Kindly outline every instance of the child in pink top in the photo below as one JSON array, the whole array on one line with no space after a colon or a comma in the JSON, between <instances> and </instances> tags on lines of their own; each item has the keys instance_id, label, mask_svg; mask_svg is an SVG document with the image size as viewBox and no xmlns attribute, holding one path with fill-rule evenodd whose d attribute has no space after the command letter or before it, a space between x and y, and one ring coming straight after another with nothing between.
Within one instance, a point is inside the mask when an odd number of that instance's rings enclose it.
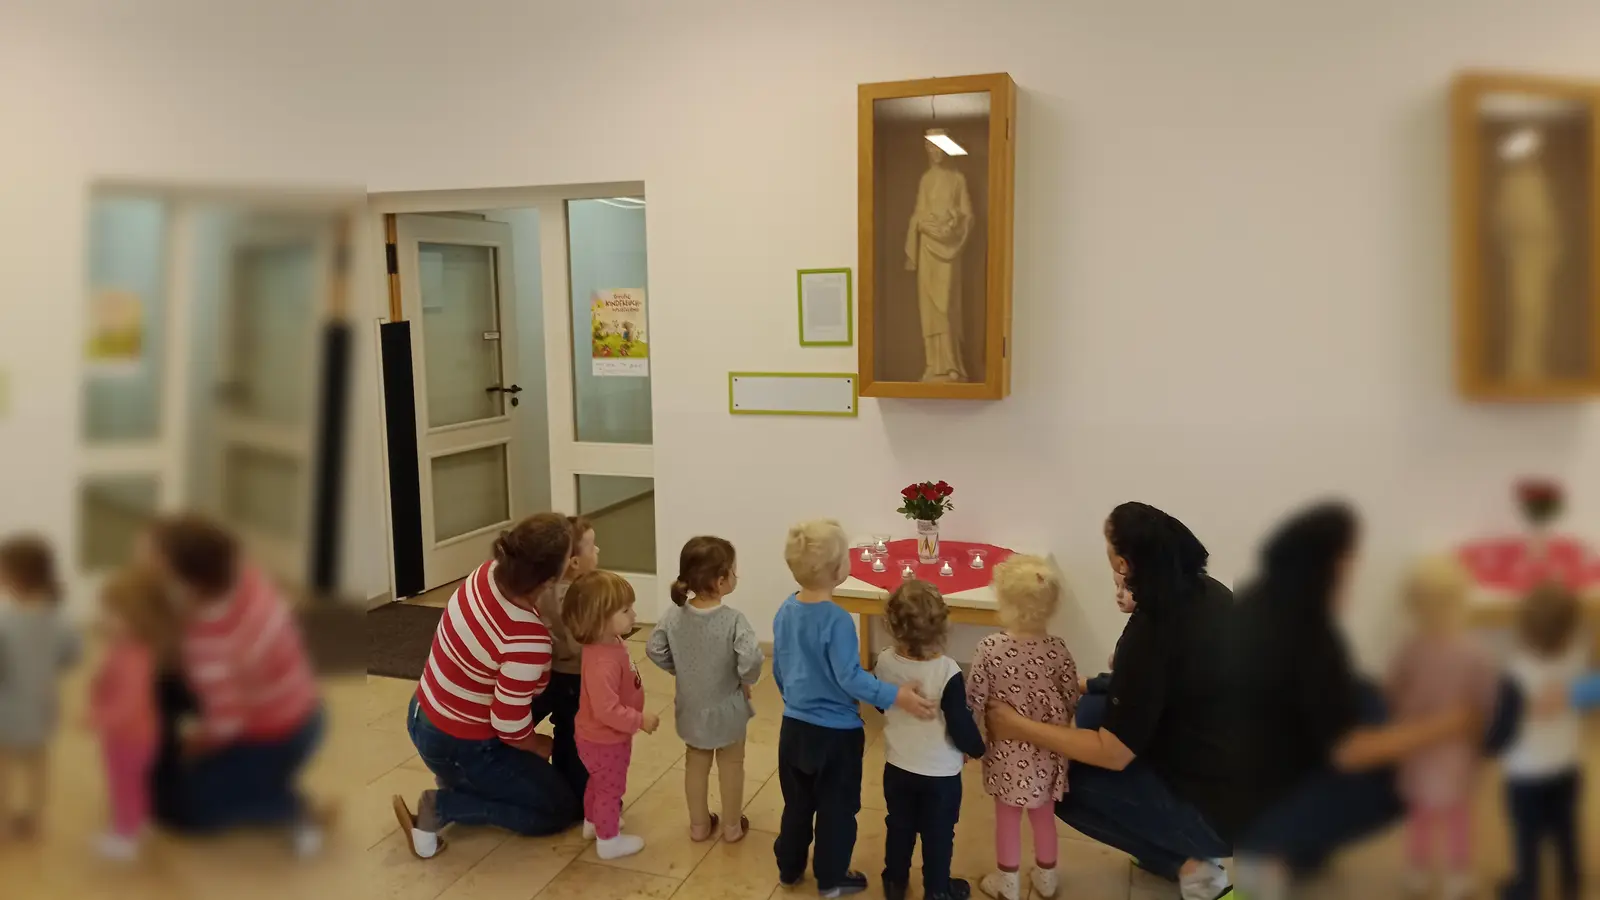
<instances>
[{"instance_id":1,"label":"child in pink top","mask_svg":"<svg viewBox=\"0 0 1600 900\"><path fill-rule=\"evenodd\" d=\"M985 709L991 701L1007 704L1031 720L1060 725L1072 724L1080 689L1075 663L1064 641L1045 632L1064 589L1059 572L1043 557L1017 555L994 567L992 582L1005 632L987 637L976 648L967 689L969 707L978 723L985 723ZM1057 833L1054 804L1067 791L1067 761L1060 755L1024 742L990 739L983 759L984 789L995 799L997 870L981 880L980 889L989 896L1009 900L1020 897L1021 821L1025 810L1032 825L1036 866L1031 877L1036 895L1053 898L1056 892Z\"/></svg>"},{"instance_id":2,"label":"child in pink top","mask_svg":"<svg viewBox=\"0 0 1600 900\"><path fill-rule=\"evenodd\" d=\"M634 592L626 580L612 572L595 571L574 580L562 603L562 619L571 637L582 645L581 690L575 730L578 753L590 776L584 794L585 834L597 838L596 854L606 860L632 855L643 849L644 839L621 833L621 808L635 732L654 733L660 723L657 714L645 712L642 683L624 641L635 625Z\"/></svg>"},{"instance_id":3,"label":"child in pink top","mask_svg":"<svg viewBox=\"0 0 1600 900\"><path fill-rule=\"evenodd\" d=\"M90 723L101 739L111 810L111 830L99 840L100 851L111 859L132 860L138 856L139 843L149 816L148 774L157 749L159 725L154 692L157 647L170 645L173 633L158 580L145 573L131 570L114 577L103 592L102 628L106 643L100 666L92 681L89 708Z\"/></svg>"}]
</instances>

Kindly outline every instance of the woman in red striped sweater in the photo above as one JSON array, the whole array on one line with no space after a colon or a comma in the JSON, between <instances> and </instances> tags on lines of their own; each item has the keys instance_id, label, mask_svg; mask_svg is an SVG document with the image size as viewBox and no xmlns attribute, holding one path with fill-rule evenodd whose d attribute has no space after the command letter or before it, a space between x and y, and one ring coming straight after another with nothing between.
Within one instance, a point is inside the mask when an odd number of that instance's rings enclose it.
<instances>
[{"instance_id":1,"label":"woman in red striped sweater","mask_svg":"<svg viewBox=\"0 0 1600 900\"><path fill-rule=\"evenodd\" d=\"M437 777L438 789L422 792L414 815L399 795L391 803L416 857L429 858L444 848L438 834L446 824L493 825L524 835L554 834L579 823L583 808L566 779L548 762L550 739L535 734L531 703L548 685L552 664L552 638L536 607L565 571L572 542L571 526L563 515L545 512L523 520L496 541L493 558L471 574L453 594L438 627L424 672L409 708L408 729L419 756Z\"/></svg>"},{"instance_id":2,"label":"woman in red striped sweater","mask_svg":"<svg viewBox=\"0 0 1600 900\"><path fill-rule=\"evenodd\" d=\"M296 852L306 856L321 846L321 829L295 786L298 774L321 741L324 727L322 704L297 622L287 603L264 574L244 559L233 536L199 515L177 515L158 520L148 531L145 550L148 562L162 576L182 616L180 643L182 675L198 706L198 722L183 736L181 761L154 787L165 795L155 798L158 817L169 827L188 832L210 833L247 825L290 826Z\"/></svg>"}]
</instances>

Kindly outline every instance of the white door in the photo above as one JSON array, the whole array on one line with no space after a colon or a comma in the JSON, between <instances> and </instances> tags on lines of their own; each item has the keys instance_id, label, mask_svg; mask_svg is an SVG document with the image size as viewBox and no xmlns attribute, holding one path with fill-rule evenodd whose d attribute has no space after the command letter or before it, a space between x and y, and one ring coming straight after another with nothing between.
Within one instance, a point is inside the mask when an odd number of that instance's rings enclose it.
<instances>
[{"instance_id":1,"label":"white door","mask_svg":"<svg viewBox=\"0 0 1600 900\"><path fill-rule=\"evenodd\" d=\"M287 583L302 584L307 580L313 491L318 392L322 362L321 342L334 276L334 231L326 217L246 219L234 234L229 247L229 271L220 311L213 478L204 503L237 532L261 562Z\"/></svg>"},{"instance_id":2,"label":"white door","mask_svg":"<svg viewBox=\"0 0 1600 900\"><path fill-rule=\"evenodd\" d=\"M396 219L396 248L403 317L410 323L418 448L425 588L433 588L465 576L490 556L497 536L528 511L518 508L513 479L524 477L514 417L518 414L514 266L510 225L485 220L421 215L399 215Z\"/></svg>"}]
</instances>

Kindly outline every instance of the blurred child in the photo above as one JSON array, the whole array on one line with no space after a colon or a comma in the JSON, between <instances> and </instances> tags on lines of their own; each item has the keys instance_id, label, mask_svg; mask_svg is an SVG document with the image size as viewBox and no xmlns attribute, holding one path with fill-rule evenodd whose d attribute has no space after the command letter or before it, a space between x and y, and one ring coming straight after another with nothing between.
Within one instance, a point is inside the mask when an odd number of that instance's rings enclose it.
<instances>
[{"instance_id":1,"label":"blurred child","mask_svg":"<svg viewBox=\"0 0 1600 900\"><path fill-rule=\"evenodd\" d=\"M580 797L584 794L589 775L576 749L575 721L579 706L581 690L582 646L571 638L561 618L564 598L574 580L599 568L599 552L592 523L582 517L567 517L572 531L572 545L566 569L553 590L542 593L536 608L541 620L549 631L552 645L552 669L546 689L533 699L530 709L535 727L548 717L553 723L553 741L550 760Z\"/></svg>"},{"instance_id":2,"label":"blurred child","mask_svg":"<svg viewBox=\"0 0 1600 900\"><path fill-rule=\"evenodd\" d=\"M23 839L37 834L45 801L47 745L57 726L59 683L64 670L75 661L80 644L60 612L61 590L57 581L54 554L42 538L19 535L0 543L0 829ZM17 809L10 804L10 785L15 779L23 782L25 798Z\"/></svg>"},{"instance_id":3,"label":"blurred child","mask_svg":"<svg viewBox=\"0 0 1600 900\"><path fill-rule=\"evenodd\" d=\"M880 653L875 671L879 678L892 683L916 686L924 696L940 698L940 715L930 720L919 719L899 709L887 709L885 725L886 759L883 778L887 828L883 885L886 900L905 900L913 851L920 833L922 841L924 900L966 900L972 893L967 881L950 877L955 828L960 812L962 792L961 771L967 757L982 758L986 747L968 706L966 685L959 664L942 652L948 629L948 610L938 589L924 581L904 581L888 598L885 617L896 644Z\"/></svg>"},{"instance_id":4,"label":"blurred child","mask_svg":"<svg viewBox=\"0 0 1600 900\"><path fill-rule=\"evenodd\" d=\"M175 641L177 626L160 583L153 573L132 568L113 577L102 591L101 627L105 641L101 661L90 687L89 722L100 737L110 799L111 828L99 841L100 852L111 860L135 860L150 813L149 774L157 749L159 730L155 685L157 665Z\"/></svg>"},{"instance_id":5,"label":"blurred child","mask_svg":"<svg viewBox=\"0 0 1600 900\"><path fill-rule=\"evenodd\" d=\"M621 810L635 732L655 733L660 721L654 713L644 712L643 684L623 641L635 625L634 590L622 576L610 572L595 571L575 579L563 602L562 617L570 636L582 645L581 701L575 721L576 747L589 776L583 799L585 817L584 832L597 838L596 855L608 861L638 853L645 845L641 837L621 833Z\"/></svg>"},{"instance_id":6,"label":"blurred child","mask_svg":"<svg viewBox=\"0 0 1600 900\"><path fill-rule=\"evenodd\" d=\"M989 700L1006 703L1033 721L1071 726L1081 689L1073 659L1064 641L1045 632L1065 590L1060 574L1049 561L1037 556L1015 555L994 567L992 582L1004 631L983 639L975 651L967 693L968 704L981 723ZM983 893L1002 900L1018 900L1020 894L1021 820L1025 810L1032 826L1036 865L1030 877L1038 896L1053 898L1058 888L1056 868L1058 851L1055 804L1068 789L1066 759L1058 754L1017 740L990 741L983 762L985 791L995 798L997 870L979 882Z\"/></svg>"},{"instance_id":7,"label":"blurred child","mask_svg":"<svg viewBox=\"0 0 1600 900\"><path fill-rule=\"evenodd\" d=\"M699 843L715 835L720 821L723 841L734 844L744 838L749 822L743 815L744 748L747 723L754 714L747 691L759 678L764 658L751 624L741 612L721 603L737 587L736 555L731 543L721 538L702 536L690 539L680 551L679 575L670 588L675 607L666 611L651 635L646 652L654 663L676 677L675 707L677 732L687 746L685 762L685 791L689 810L691 839ZM714 759L718 768L722 816L709 812L709 775Z\"/></svg>"},{"instance_id":8,"label":"blurred child","mask_svg":"<svg viewBox=\"0 0 1600 900\"><path fill-rule=\"evenodd\" d=\"M1465 617L1470 579L1453 559L1439 558L1422 561L1408 578L1404 594L1416 629L1397 657L1390 676L1387 692L1396 722L1420 719L1464 706L1483 710L1486 718L1493 712L1499 678L1491 659L1467 632ZM1481 741L1464 739L1432 745L1400 763L1397 786L1407 807L1408 845L1414 891L1424 891L1436 872L1442 871L1445 898L1460 898L1471 894L1471 799L1481 760Z\"/></svg>"},{"instance_id":9,"label":"blurred child","mask_svg":"<svg viewBox=\"0 0 1600 900\"><path fill-rule=\"evenodd\" d=\"M1581 791L1580 758L1581 723L1575 710L1564 704L1555 708L1531 714L1501 760L1516 849L1516 871L1503 896L1509 900L1535 900L1540 897L1541 848L1547 837L1557 850L1563 899L1579 897L1580 885L1577 832L1577 805ZM1518 620L1518 644L1509 664L1509 672L1527 698L1543 697L1562 689L1580 676L1584 668L1584 649L1577 637L1579 613L1577 597L1561 587L1550 585L1537 589L1523 601Z\"/></svg>"},{"instance_id":10,"label":"blurred child","mask_svg":"<svg viewBox=\"0 0 1600 900\"><path fill-rule=\"evenodd\" d=\"M849 614L832 602L832 592L849 577L848 539L837 521L809 521L789 529L784 557L801 590L785 599L774 619L773 676L785 704L780 734L778 774L784 801L781 829L774 846L781 884L791 888L801 882L814 833L817 845L811 861L821 897L829 898L862 892L868 884L865 876L848 868L855 842L865 736L859 705L863 701L883 710L895 705L920 719L933 719L938 707L920 694L914 685L896 686L877 679L862 668L855 626Z\"/></svg>"}]
</instances>

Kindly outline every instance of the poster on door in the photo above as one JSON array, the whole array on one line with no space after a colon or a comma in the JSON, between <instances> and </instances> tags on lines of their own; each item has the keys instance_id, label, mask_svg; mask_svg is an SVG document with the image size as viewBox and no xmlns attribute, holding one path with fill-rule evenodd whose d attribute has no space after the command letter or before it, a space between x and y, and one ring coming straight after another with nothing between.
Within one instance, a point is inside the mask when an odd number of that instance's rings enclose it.
<instances>
[{"instance_id":1,"label":"poster on door","mask_svg":"<svg viewBox=\"0 0 1600 900\"><path fill-rule=\"evenodd\" d=\"M90 300L88 337L85 352L89 374L98 377L116 377L137 373L142 367L144 356L144 305L142 297L136 292L117 289L101 289L94 292Z\"/></svg>"},{"instance_id":2,"label":"poster on door","mask_svg":"<svg viewBox=\"0 0 1600 900\"><path fill-rule=\"evenodd\" d=\"M649 375L646 296L643 288L597 290L592 294L591 311L592 357L592 375L602 377L645 377Z\"/></svg>"}]
</instances>

